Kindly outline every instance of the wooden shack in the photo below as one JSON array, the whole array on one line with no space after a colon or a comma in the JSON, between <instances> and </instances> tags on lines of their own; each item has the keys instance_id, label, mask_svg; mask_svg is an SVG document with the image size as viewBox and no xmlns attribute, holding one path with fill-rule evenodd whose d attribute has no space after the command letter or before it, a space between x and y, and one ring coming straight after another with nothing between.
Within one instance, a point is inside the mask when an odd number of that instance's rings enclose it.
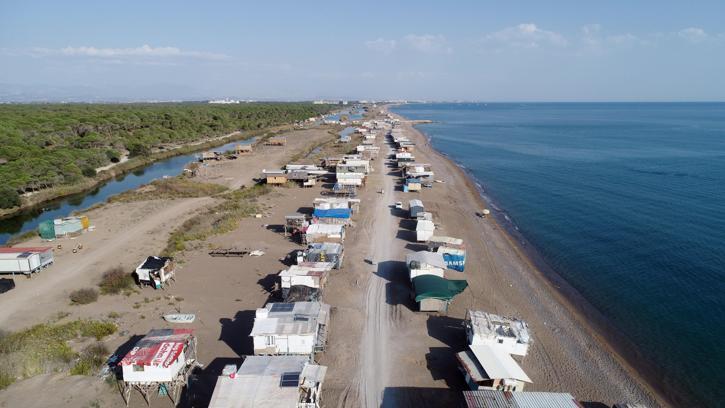
<instances>
[{"instance_id":1,"label":"wooden shack","mask_svg":"<svg viewBox=\"0 0 725 408\"><path fill-rule=\"evenodd\" d=\"M235 153L239 155L248 155L253 153L253 148L251 144L237 144L235 148Z\"/></svg>"},{"instance_id":2,"label":"wooden shack","mask_svg":"<svg viewBox=\"0 0 725 408\"><path fill-rule=\"evenodd\" d=\"M279 185L287 183L288 179L286 172L282 170L278 170L274 171L265 171L263 174L263 178L265 178L267 184L275 185Z\"/></svg>"},{"instance_id":3,"label":"wooden shack","mask_svg":"<svg viewBox=\"0 0 725 408\"><path fill-rule=\"evenodd\" d=\"M272 146L285 146L286 144L286 137L283 137L279 136L277 137L272 137L266 140L265 145Z\"/></svg>"}]
</instances>

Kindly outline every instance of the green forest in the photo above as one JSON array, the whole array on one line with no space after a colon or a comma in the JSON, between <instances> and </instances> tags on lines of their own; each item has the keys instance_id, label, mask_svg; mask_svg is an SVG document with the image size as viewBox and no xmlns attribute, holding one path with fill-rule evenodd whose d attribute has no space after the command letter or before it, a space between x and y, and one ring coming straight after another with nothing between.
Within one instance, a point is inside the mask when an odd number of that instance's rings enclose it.
<instances>
[{"instance_id":1,"label":"green forest","mask_svg":"<svg viewBox=\"0 0 725 408\"><path fill-rule=\"evenodd\" d=\"M73 184L96 175L96 168L119 161L123 156L145 156L164 148L233 132L254 130L298 121L329 112L333 107L329 105L316 105L308 103L252 103L236 105L211 105L203 103L170 103L166 104L68 104L0 105L0 208L11 208L20 204L20 193Z\"/></svg>"}]
</instances>

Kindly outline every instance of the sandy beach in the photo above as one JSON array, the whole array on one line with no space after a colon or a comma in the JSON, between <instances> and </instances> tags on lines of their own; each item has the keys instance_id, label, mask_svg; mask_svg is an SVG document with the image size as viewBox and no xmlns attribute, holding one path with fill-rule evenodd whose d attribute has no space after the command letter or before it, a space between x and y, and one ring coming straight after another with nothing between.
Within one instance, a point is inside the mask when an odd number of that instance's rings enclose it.
<instances>
[{"instance_id":1,"label":"sandy beach","mask_svg":"<svg viewBox=\"0 0 725 408\"><path fill-rule=\"evenodd\" d=\"M316 358L319 363L329 367L323 390L323 407L458 406L465 385L454 354L467 346L462 321L467 309L481 309L526 320L533 334L533 346L520 364L533 381L526 390L569 392L579 400L592 403L639 402L651 407L667 406L630 367L622 362L570 301L565 298L494 218L481 219L475 213L486 207L473 182L458 166L432 149L423 135L404 120L403 129L416 144L416 161L431 164L440 182L418 193L402 193L397 173L384 158L390 149L381 133L376 140L381 153L361 195L360 210L345 242L345 266L330 275L323 299L333 307L327 350ZM214 237L181 255L181 267L176 284L161 292L146 288L133 295L101 296L98 302L83 306L69 306L68 295L71 290L95 285L103 272L117 264L131 271L144 257L162 250L171 230L193 215L215 203L211 197L109 204L88 213L96 229L72 241L62 241L66 248L56 252L56 265L31 279L16 278L17 288L0 296L0 327L8 332L57 318L58 312L71 313L61 321L83 317L106 319L112 311L121 330L108 341L109 349L122 351L150 329L170 326L159 317L173 309L198 315L192 326L199 337L199 358L204 366L188 392L186 406L205 406L223 365L242 361L240 357L252 353L250 334L256 308L263 306L288 253L301 247L278 232L285 215L310 208L313 199L321 194L322 186L310 188L278 188L260 199L264 218L247 218L232 232ZM446 315L419 313L410 298L410 286L404 262L406 253L422 248L411 239L413 225L405 211L395 209L393 203L420 197L440 227L440 234L464 238L468 252L465 276L470 287L455 299ZM84 406L125 407L121 395L98 378L49 374L17 382L0 393L0 407ZM285 164L300 151L332 140L328 127L288 132L286 147L260 147L253 155L215 165L202 179L235 188L250 184L263 168L271 169ZM260 257L212 258L207 254L210 246L262 249L266 254ZM172 406L167 398L153 399L153 406ZM82 254L72 254L69 247L82 242ZM31 391L42 385L44 393L36 398ZM142 404L141 396L134 395L131 406ZM371 258L377 265L364 262Z\"/></svg>"},{"instance_id":2,"label":"sandy beach","mask_svg":"<svg viewBox=\"0 0 725 408\"><path fill-rule=\"evenodd\" d=\"M333 296L340 291L353 293L353 297L345 297L333 322L333 333L344 333L349 335L332 335L330 351L321 360L331 367L331 380L325 385L329 392L327 403L337 406L446 406L460 403L460 390L465 388L453 354L466 348L462 320L467 309L482 309L499 314L521 318L528 322L533 332L534 346L521 364L534 382L526 390L569 392L582 401L610 404L617 402L640 402L652 407L667 405L593 332L576 308L563 297L513 240L493 218L481 219L475 214L486 206L470 178L455 164L432 149L423 135L408 123L402 125L416 144L415 161L432 164L437 179L446 181L419 193L403 193L399 187L393 191L395 179L381 163L377 174L370 179L370 186L376 189L383 185L385 192L373 209L363 214L362 230L355 234L350 252L371 255L378 263L378 269L359 263L346 266L349 274L345 281L333 281ZM454 300L446 316L429 315L417 312L409 297L409 287L403 259L407 251L421 249L411 238L411 226L405 215L389 207L396 201L405 201L419 197L442 227L441 234L464 238L469 256L465 276L471 286ZM350 368L351 358L357 353L356 368ZM361 342L357 350L351 338Z\"/></svg>"}]
</instances>

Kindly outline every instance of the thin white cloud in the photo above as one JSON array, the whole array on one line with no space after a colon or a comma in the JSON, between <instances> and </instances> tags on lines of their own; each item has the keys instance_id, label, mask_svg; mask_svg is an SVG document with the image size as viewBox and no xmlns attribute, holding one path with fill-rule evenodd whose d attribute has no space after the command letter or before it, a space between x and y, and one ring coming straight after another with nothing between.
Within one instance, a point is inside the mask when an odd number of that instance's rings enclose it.
<instances>
[{"instance_id":1,"label":"thin white cloud","mask_svg":"<svg viewBox=\"0 0 725 408\"><path fill-rule=\"evenodd\" d=\"M602 26L600 24L596 23L594 24L590 24L584 25L581 29L582 33L586 36L592 36L598 34L601 30Z\"/></svg>"},{"instance_id":2,"label":"thin white cloud","mask_svg":"<svg viewBox=\"0 0 725 408\"><path fill-rule=\"evenodd\" d=\"M101 48L90 46L80 46L76 47L70 46L58 49L46 48L32 48L28 54L38 57L54 56L81 57L101 59L157 59L184 58L211 60L222 60L229 59L229 56L222 54L201 51L185 50L175 47L155 47L148 45L143 45L139 47L129 48Z\"/></svg>"},{"instance_id":3,"label":"thin white cloud","mask_svg":"<svg viewBox=\"0 0 725 408\"><path fill-rule=\"evenodd\" d=\"M702 28L690 27L680 30L677 34L679 37L695 43L701 42L707 40L709 36Z\"/></svg>"},{"instance_id":4,"label":"thin white cloud","mask_svg":"<svg viewBox=\"0 0 725 408\"><path fill-rule=\"evenodd\" d=\"M501 48L505 47L516 48L538 48L548 46L564 47L568 45L568 41L563 35L556 32L542 29L535 24L531 23L524 23L510 27L488 34L483 38L483 42L487 44L493 44Z\"/></svg>"},{"instance_id":5,"label":"thin white cloud","mask_svg":"<svg viewBox=\"0 0 725 408\"><path fill-rule=\"evenodd\" d=\"M636 45L646 45L647 41L642 39L639 37L630 33L611 35L606 37L606 42L610 44L617 45L623 45L627 46Z\"/></svg>"},{"instance_id":6,"label":"thin white cloud","mask_svg":"<svg viewBox=\"0 0 725 408\"><path fill-rule=\"evenodd\" d=\"M411 48L420 52L433 54L438 53L452 53L452 49L448 44L446 38L442 35L422 34L424 35L409 34L404 37L403 41Z\"/></svg>"},{"instance_id":7,"label":"thin white cloud","mask_svg":"<svg viewBox=\"0 0 725 408\"><path fill-rule=\"evenodd\" d=\"M367 41L366 40L365 45L368 49L386 54L389 54L395 50L397 46L397 40L388 40L381 38L376 38L378 39Z\"/></svg>"}]
</instances>

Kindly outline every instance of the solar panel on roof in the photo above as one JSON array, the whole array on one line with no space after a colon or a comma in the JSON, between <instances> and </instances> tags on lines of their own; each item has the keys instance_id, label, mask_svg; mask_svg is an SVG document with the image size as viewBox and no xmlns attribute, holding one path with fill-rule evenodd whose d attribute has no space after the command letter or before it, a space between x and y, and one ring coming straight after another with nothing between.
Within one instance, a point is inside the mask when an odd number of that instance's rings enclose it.
<instances>
[{"instance_id":1,"label":"solar panel on roof","mask_svg":"<svg viewBox=\"0 0 725 408\"><path fill-rule=\"evenodd\" d=\"M288 312L292 311L294 307L294 303L277 303L273 304L270 311L273 312Z\"/></svg>"},{"instance_id":2,"label":"solar panel on roof","mask_svg":"<svg viewBox=\"0 0 725 408\"><path fill-rule=\"evenodd\" d=\"M296 321L309 321L309 317L308 316L300 315L295 315L293 320Z\"/></svg>"},{"instance_id":3,"label":"solar panel on roof","mask_svg":"<svg viewBox=\"0 0 725 408\"><path fill-rule=\"evenodd\" d=\"M287 373L283 373L281 377L280 386L283 387L299 387L300 372L289 372Z\"/></svg>"}]
</instances>

